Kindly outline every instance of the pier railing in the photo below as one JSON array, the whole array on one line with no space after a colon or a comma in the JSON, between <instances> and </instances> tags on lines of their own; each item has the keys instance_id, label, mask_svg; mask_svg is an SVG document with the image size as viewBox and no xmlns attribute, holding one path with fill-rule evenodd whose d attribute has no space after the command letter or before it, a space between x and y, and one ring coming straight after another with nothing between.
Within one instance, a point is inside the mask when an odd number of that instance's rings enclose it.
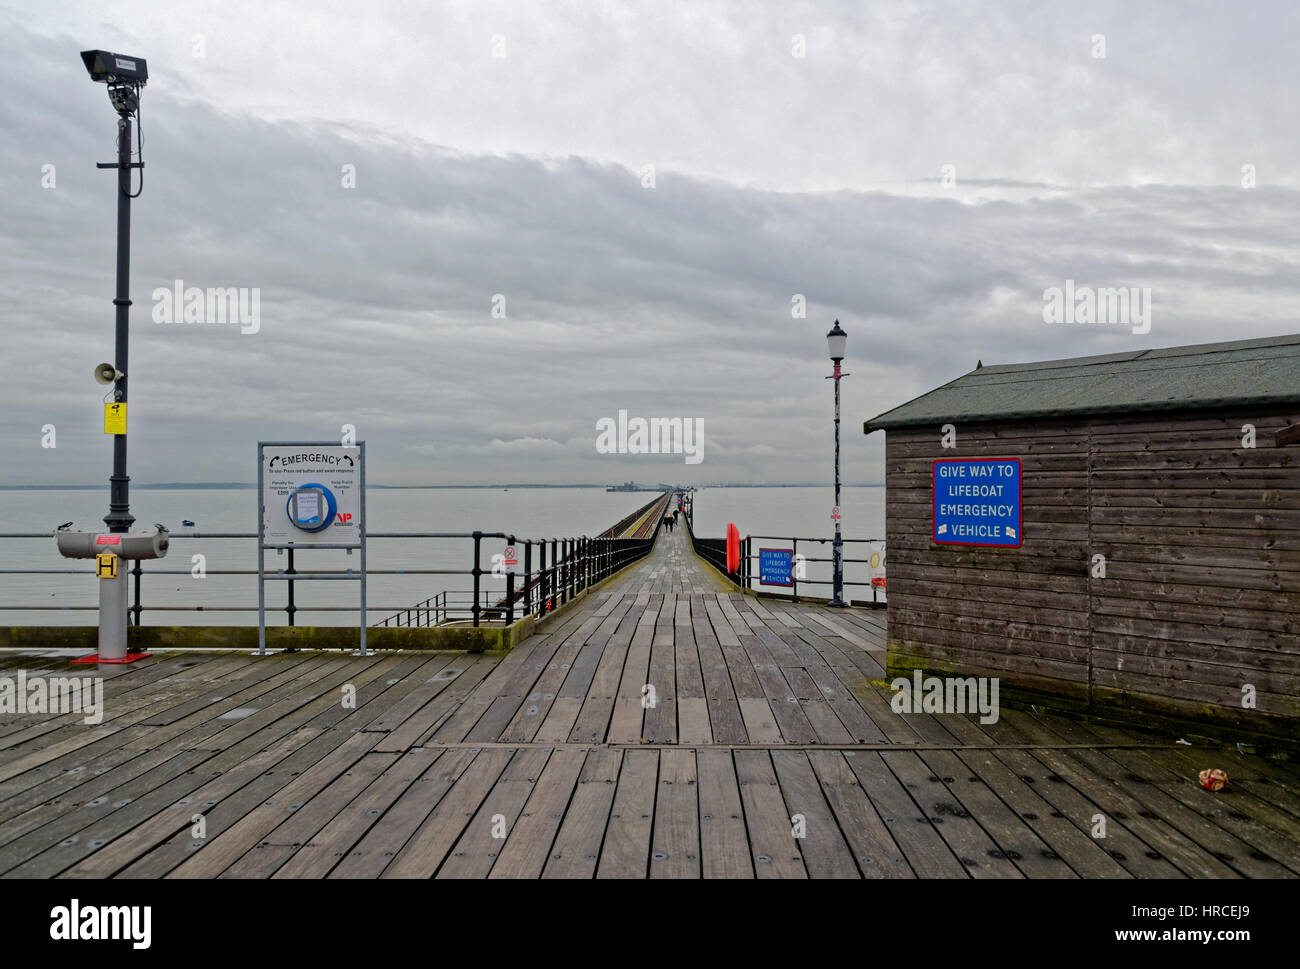
<instances>
[{"instance_id":1,"label":"pier railing","mask_svg":"<svg viewBox=\"0 0 1300 969\"><path fill-rule=\"evenodd\" d=\"M741 589L783 594L772 590L782 587L755 587L754 582L757 576L758 548L754 543L781 542L788 546L794 566L788 593L797 601L800 588L830 588L833 580L808 578L804 567L809 563L833 564L831 553L832 538L756 535L750 535L740 539L740 561L738 570L733 573L727 570L726 539L701 538L695 535L688 518L688 527L695 552ZM863 546L883 546L883 540L841 538L846 552L842 560L845 566L859 564L873 567L877 564L872 557L853 557L852 551L862 551ZM849 595L854 602L884 603L881 593L886 591L884 577L864 581L843 581L844 588L870 589L870 598L860 595ZM813 550L822 554L808 555L807 550ZM802 542L806 552L798 551Z\"/></svg>"},{"instance_id":2,"label":"pier railing","mask_svg":"<svg viewBox=\"0 0 1300 969\"><path fill-rule=\"evenodd\" d=\"M515 541L514 536L482 533L482 537L504 537L517 551L522 547L522 572L504 572L506 590L481 598L479 584L482 575L493 570L469 570L476 587L468 593L444 591L411 607L397 611L375 625L386 627L442 625L455 622L469 622L476 627L483 621L501 621L508 625L524 615L543 615L565 604L584 591L648 554L653 546L655 537L635 539L588 538Z\"/></svg>"},{"instance_id":3,"label":"pier railing","mask_svg":"<svg viewBox=\"0 0 1300 969\"><path fill-rule=\"evenodd\" d=\"M441 590L414 605L368 604L366 613L385 615L371 626L425 626L451 624L511 623L527 615L543 615L652 551L657 525L646 538L592 538L584 536L520 540L506 532L369 532L368 541L464 543L468 568L367 568L368 576L456 576L464 585ZM248 560L255 563L257 532L170 532L173 553L168 559L131 562L130 624L141 626L144 613L257 613L257 604L204 603L162 602L147 594L146 577L162 583L181 577L257 576L257 568L206 569L198 576L183 543L194 541L248 543ZM287 592L283 606L266 605L268 615L282 611L289 626L296 625L298 613L357 613L358 605L298 604L295 595L295 549L288 549L283 568L274 569L269 562L266 573L283 577ZM0 592L0 613L96 612L97 604L11 602ZM0 575L94 577L93 562L74 567L0 569ZM53 542L52 532L0 533L0 540ZM493 547L514 546L519 565L512 572L499 552L484 560ZM313 575L348 574L352 569L311 567ZM452 556L442 550L435 558L448 561ZM57 586L50 594L59 599Z\"/></svg>"}]
</instances>

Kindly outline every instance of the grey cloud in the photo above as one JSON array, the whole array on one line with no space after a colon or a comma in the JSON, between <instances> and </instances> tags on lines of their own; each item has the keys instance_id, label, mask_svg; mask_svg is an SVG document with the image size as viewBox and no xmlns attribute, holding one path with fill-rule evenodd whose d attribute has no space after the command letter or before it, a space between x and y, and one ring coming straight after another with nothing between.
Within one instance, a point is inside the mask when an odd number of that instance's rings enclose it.
<instances>
[{"instance_id":1,"label":"grey cloud","mask_svg":"<svg viewBox=\"0 0 1300 969\"><path fill-rule=\"evenodd\" d=\"M831 424L824 333L837 316L851 335L844 393L846 479L880 480L881 445L856 433L860 421L970 369L976 361L1003 362L1294 332L1300 283L1294 259L1300 194L1280 184L1166 184L1069 187L1069 175L1011 164L1019 129L995 126L988 140L1009 134L1007 169L939 198L860 189L778 190L664 165L653 190L642 188L635 163L564 154L486 153L442 146L386 128L321 119L269 120L250 110L218 110L203 85L185 77L183 86L153 85L145 91L145 190L134 211L131 467L136 480L249 480L258 438L332 436L350 422L371 446L372 478L380 483L655 479L808 481L828 477ZM6 463L0 483L102 480L110 451L97 423L100 389L89 380L90 366L111 356L113 177L92 165L111 156L113 121L103 93L77 74L74 41L19 32L10 54L21 66L0 109L0 242L9 344L0 395ZM1152 286L1157 312L1150 335L1042 324L1042 291L1069 278L1093 286ZM597 455L594 422L622 408L634 415L699 417L705 421L705 463L687 468L679 456ZM151 290L181 279L191 286L259 287L262 295L262 332L150 322ZM981 200L979 187L1036 188L1051 191ZM42 424L59 426L59 449L40 449ZM57 164L58 189L40 188L40 167ZM341 188L341 165L356 165L357 189ZM508 319L491 319L491 298L504 293ZM808 298L807 319L791 318L794 293Z\"/></svg>"}]
</instances>

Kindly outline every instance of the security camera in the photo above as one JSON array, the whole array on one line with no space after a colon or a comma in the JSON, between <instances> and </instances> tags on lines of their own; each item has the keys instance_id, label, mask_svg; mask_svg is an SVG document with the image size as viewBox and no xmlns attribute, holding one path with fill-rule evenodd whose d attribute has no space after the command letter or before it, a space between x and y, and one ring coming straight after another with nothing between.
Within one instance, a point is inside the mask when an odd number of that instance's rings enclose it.
<instances>
[{"instance_id":1,"label":"security camera","mask_svg":"<svg viewBox=\"0 0 1300 969\"><path fill-rule=\"evenodd\" d=\"M102 363L94 368L94 374L96 381L101 384L112 384L125 375L116 369L111 363Z\"/></svg>"},{"instance_id":2,"label":"security camera","mask_svg":"<svg viewBox=\"0 0 1300 969\"><path fill-rule=\"evenodd\" d=\"M147 66L144 58L131 57L101 50L81 51L81 57L92 80L105 83L126 82L137 85L143 85L147 80Z\"/></svg>"}]
</instances>

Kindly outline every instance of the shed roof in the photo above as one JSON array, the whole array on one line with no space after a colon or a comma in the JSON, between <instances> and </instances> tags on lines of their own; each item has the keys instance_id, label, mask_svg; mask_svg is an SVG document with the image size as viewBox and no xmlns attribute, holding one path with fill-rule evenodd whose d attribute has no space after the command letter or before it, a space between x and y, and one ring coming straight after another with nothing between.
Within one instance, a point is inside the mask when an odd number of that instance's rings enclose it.
<instances>
[{"instance_id":1,"label":"shed roof","mask_svg":"<svg viewBox=\"0 0 1300 969\"><path fill-rule=\"evenodd\" d=\"M962 421L1006 421L1240 406L1300 406L1300 333L1281 337L1155 349L1042 362L984 366L865 422L864 431Z\"/></svg>"}]
</instances>

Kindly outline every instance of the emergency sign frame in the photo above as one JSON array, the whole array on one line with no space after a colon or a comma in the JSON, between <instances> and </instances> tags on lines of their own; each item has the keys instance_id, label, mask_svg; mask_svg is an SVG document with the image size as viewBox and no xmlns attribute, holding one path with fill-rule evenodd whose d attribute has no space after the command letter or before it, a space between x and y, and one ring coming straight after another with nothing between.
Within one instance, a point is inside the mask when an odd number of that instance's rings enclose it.
<instances>
[{"instance_id":1,"label":"emergency sign frame","mask_svg":"<svg viewBox=\"0 0 1300 969\"><path fill-rule=\"evenodd\" d=\"M256 655L266 656L266 620L265 581L332 580L360 580L359 656L367 656L367 525L366 504L365 441L358 441L352 445L342 445L338 440L328 441L258 441L258 549L257 553L259 644ZM265 499L265 448L326 448L354 453L357 457L358 489L358 516L356 541L344 542L292 542L268 541L266 530L267 505ZM316 549L336 549L359 550L359 572L348 568L343 574L302 572L287 573L283 568L269 573L266 568L265 555L269 549L302 551ZM303 534L320 534L304 530Z\"/></svg>"}]
</instances>

